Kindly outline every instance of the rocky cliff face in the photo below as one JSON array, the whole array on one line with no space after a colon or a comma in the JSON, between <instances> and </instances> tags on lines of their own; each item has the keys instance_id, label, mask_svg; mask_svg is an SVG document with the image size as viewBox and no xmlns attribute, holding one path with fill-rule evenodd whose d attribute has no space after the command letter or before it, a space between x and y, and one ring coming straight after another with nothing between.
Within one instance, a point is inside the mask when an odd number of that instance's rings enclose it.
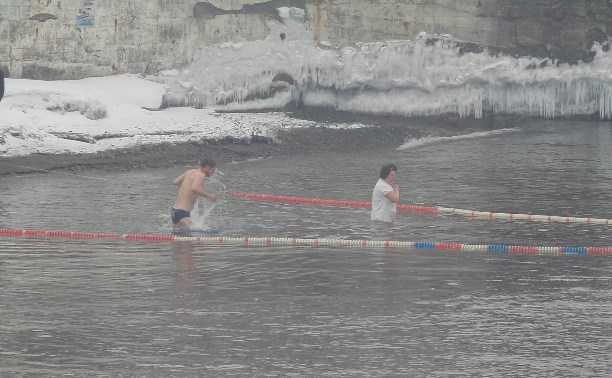
<instances>
[{"instance_id":1,"label":"rocky cliff face","mask_svg":"<svg viewBox=\"0 0 612 378\"><path fill-rule=\"evenodd\" d=\"M555 58L562 62L575 63L580 60L592 60L591 46L595 42L604 43L608 42L608 34L612 34L612 1L607 0L394 0L367 1L363 0L343 1L329 0L307 0L306 13L314 29L316 40L340 45L361 42L375 42L396 39L412 39L422 31L432 34L448 34L466 42L466 51L487 48L494 51L502 51L512 55L528 55Z\"/></svg>"},{"instance_id":2,"label":"rocky cliff face","mask_svg":"<svg viewBox=\"0 0 612 378\"><path fill-rule=\"evenodd\" d=\"M201 49L211 44L234 40L253 40L266 38L269 34L268 19L278 17L278 7L295 7L304 9L317 41L337 45L413 38L421 32L432 34L447 34L464 41L463 52L479 51L485 48L514 55L544 56L571 63L593 59L590 49L593 42L606 43L612 31L612 0L310 0L173 0L114 2L98 0L0 0L0 63L6 66L12 77L44 79L71 79L128 72L139 73L184 66L190 63Z\"/></svg>"}]
</instances>

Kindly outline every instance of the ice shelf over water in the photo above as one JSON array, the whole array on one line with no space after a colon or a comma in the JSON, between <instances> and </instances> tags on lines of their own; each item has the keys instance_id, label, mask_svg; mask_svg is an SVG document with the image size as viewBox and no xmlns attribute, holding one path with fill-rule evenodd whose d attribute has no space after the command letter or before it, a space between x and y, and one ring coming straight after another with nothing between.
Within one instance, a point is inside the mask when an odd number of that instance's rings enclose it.
<instances>
[{"instance_id":1,"label":"ice shelf over water","mask_svg":"<svg viewBox=\"0 0 612 378\"><path fill-rule=\"evenodd\" d=\"M421 34L415 40L360 44L354 46L334 48L328 43L315 43L307 24L303 23L303 10L292 8L279 13L284 21L269 20L270 36L264 41L227 43L208 47L190 67L184 70L164 73L159 79L170 85L164 97L164 106L212 107L222 110L281 108L291 104L324 107L337 110L385 115L426 116L447 113L457 114L463 117L482 117L484 112L537 115L548 118L575 115L598 115L603 119L612 119L612 53L606 52L598 45L593 48L597 53L593 62L574 65L562 64L542 58L498 56L487 53L460 53L461 42L447 36Z\"/></svg>"}]
</instances>

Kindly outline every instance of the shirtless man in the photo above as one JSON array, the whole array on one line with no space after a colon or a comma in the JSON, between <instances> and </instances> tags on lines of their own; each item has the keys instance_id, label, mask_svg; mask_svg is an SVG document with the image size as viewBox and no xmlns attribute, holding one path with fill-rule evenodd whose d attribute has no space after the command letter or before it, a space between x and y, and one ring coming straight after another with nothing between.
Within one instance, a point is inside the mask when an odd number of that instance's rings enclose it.
<instances>
[{"instance_id":1,"label":"shirtless man","mask_svg":"<svg viewBox=\"0 0 612 378\"><path fill-rule=\"evenodd\" d=\"M199 168L188 170L173 181L173 184L180 188L175 202L171 210L171 216L173 224L189 225L192 221L190 212L192 211L199 196L205 197L211 201L216 202L218 197L211 193L204 191L204 182L206 177L211 177L216 169L216 161L206 158L201 161Z\"/></svg>"}]
</instances>

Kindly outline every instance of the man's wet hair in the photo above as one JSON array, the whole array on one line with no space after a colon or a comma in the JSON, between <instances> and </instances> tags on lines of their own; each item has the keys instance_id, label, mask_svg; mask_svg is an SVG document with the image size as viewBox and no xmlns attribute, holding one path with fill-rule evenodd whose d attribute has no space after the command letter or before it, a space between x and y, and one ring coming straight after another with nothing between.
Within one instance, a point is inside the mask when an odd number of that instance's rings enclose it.
<instances>
[{"instance_id":1,"label":"man's wet hair","mask_svg":"<svg viewBox=\"0 0 612 378\"><path fill-rule=\"evenodd\" d=\"M212 159L208 158L205 158L200 161L200 166L202 167L209 166L212 168L216 167L217 166L216 162Z\"/></svg>"},{"instance_id":2,"label":"man's wet hair","mask_svg":"<svg viewBox=\"0 0 612 378\"><path fill-rule=\"evenodd\" d=\"M397 168L394 164L390 163L382 166L380 170L380 178L385 179L388 177L392 170L393 171L397 172Z\"/></svg>"}]
</instances>

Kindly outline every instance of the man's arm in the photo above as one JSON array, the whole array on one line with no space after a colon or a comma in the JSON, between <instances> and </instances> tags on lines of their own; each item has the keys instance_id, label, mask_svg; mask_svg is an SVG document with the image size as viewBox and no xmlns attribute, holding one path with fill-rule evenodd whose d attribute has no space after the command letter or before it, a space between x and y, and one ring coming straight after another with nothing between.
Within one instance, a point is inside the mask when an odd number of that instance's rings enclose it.
<instances>
[{"instance_id":1,"label":"man's arm","mask_svg":"<svg viewBox=\"0 0 612 378\"><path fill-rule=\"evenodd\" d=\"M205 176L203 173L202 175L198 175L193 181L192 185L191 190L197 194L206 198L214 202L217 200L217 196L208 192L204 191L204 182Z\"/></svg>"},{"instance_id":2,"label":"man's arm","mask_svg":"<svg viewBox=\"0 0 612 378\"><path fill-rule=\"evenodd\" d=\"M187 173L183 173L183 174L179 176L175 179L173 181L173 185L180 187L181 186L183 181L184 181L185 175Z\"/></svg>"},{"instance_id":3,"label":"man's arm","mask_svg":"<svg viewBox=\"0 0 612 378\"><path fill-rule=\"evenodd\" d=\"M385 197L392 202L396 203L399 202L400 197L399 190L399 186L397 185L393 185L393 191L389 192L385 194Z\"/></svg>"}]
</instances>

